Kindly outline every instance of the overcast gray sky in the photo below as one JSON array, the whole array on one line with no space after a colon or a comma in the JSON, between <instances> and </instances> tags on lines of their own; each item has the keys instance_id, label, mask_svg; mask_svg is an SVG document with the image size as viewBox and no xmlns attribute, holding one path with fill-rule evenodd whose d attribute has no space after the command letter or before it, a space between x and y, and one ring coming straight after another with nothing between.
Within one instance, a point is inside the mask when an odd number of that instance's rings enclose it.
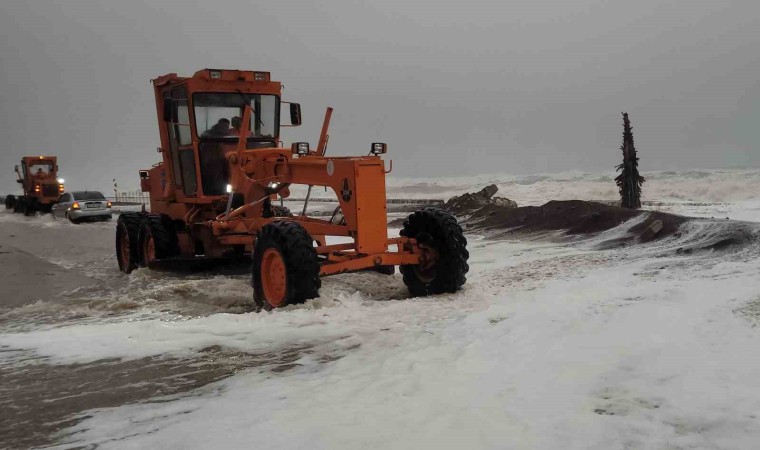
<instances>
[{"instance_id":1,"label":"overcast gray sky","mask_svg":"<svg viewBox=\"0 0 760 450\"><path fill-rule=\"evenodd\" d=\"M156 115L150 79L172 71L185 76L205 67L266 70L286 85L284 99L303 103L304 126L284 131L284 140L317 140L325 106L335 107L329 152L336 154L366 154L371 141L387 141L396 176L445 176L458 174L612 170L620 159L621 111L629 111L643 171L679 168L760 166L760 147L756 131L760 122L760 3L751 1L641 0L636 2L576 0L456 1L245 1L3 0L0 7L0 193L16 189L12 167L25 154L56 154L70 188L108 189L114 176L123 188L138 187L137 171L158 161Z\"/></svg>"}]
</instances>

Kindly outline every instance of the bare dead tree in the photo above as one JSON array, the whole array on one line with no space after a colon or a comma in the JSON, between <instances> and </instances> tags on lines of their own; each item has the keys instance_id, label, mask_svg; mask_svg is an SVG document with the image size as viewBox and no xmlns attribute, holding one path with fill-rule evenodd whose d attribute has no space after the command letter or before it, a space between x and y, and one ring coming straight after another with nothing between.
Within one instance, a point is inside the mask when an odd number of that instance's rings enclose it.
<instances>
[{"instance_id":1,"label":"bare dead tree","mask_svg":"<svg viewBox=\"0 0 760 450\"><path fill-rule=\"evenodd\" d=\"M621 206L626 208L637 209L641 207L641 189L645 179L639 175L638 168L638 163L639 159L635 150L631 126L627 113L623 112L623 144L620 146L623 153L623 163L617 166L617 171L621 172L615 179L617 185L621 196Z\"/></svg>"}]
</instances>

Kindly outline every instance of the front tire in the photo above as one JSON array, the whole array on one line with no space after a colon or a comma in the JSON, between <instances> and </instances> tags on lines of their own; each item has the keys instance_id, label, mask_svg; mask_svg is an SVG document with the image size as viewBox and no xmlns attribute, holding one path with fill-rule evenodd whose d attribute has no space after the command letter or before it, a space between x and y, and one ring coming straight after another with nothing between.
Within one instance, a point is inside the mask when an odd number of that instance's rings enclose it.
<instances>
[{"instance_id":1,"label":"front tire","mask_svg":"<svg viewBox=\"0 0 760 450\"><path fill-rule=\"evenodd\" d=\"M300 224L290 221L275 221L263 227L256 240L253 253L252 276L252 285L254 289L254 301L258 307L266 310L304 302L309 299L318 297L321 284L319 265L312 238Z\"/></svg>"},{"instance_id":2,"label":"front tire","mask_svg":"<svg viewBox=\"0 0 760 450\"><path fill-rule=\"evenodd\" d=\"M126 274L130 273L137 267L138 255L138 238L140 225L142 221L142 215L138 213L121 213L117 222L115 243L116 245L116 255L120 271Z\"/></svg>"},{"instance_id":3,"label":"front tire","mask_svg":"<svg viewBox=\"0 0 760 450\"><path fill-rule=\"evenodd\" d=\"M466 274L469 270L468 260L469 254L466 248L467 242L462 230L454 216L440 209L429 207L415 212L405 220L401 235L407 237L416 239L423 255L420 264L412 265L402 265L399 269L403 276L403 280L413 297L457 292L466 281Z\"/></svg>"},{"instance_id":4,"label":"front tire","mask_svg":"<svg viewBox=\"0 0 760 450\"><path fill-rule=\"evenodd\" d=\"M7 195L5 199L5 206L7 210L10 210L15 208L16 202L17 201L15 196L13 195Z\"/></svg>"}]
</instances>

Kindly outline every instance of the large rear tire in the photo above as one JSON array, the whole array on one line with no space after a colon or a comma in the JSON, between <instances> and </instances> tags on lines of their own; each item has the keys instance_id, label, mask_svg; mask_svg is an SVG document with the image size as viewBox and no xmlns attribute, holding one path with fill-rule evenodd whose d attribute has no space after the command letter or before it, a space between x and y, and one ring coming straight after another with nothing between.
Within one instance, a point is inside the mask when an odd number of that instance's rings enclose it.
<instances>
[{"instance_id":1,"label":"large rear tire","mask_svg":"<svg viewBox=\"0 0 760 450\"><path fill-rule=\"evenodd\" d=\"M7 210L10 210L15 208L16 202L17 201L15 196L13 195L7 195L5 199L5 206Z\"/></svg>"},{"instance_id":2,"label":"large rear tire","mask_svg":"<svg viewBox=\"0 0 760 450\"><path fill-rule=\"evenodd\" d=\"M26 199L26 208L25 215L28 216L35 216L37 211L39 210L39 205L37 199L33 197L31 197Z\"/></svg>"},{"instance_id":3,"label":"large rear tire","mask_svg":"<svg viewBox=\"0 0 760 450\"><path fill-rule=\"evenodd\" d=\"M466 281L466 274L469 270L468 260L469 254L466 248L467 242L462 230L454 216L437 208L428 207L414 213L405 220L400 235L416 239L422 251L422 260L420 264L414 265L402 265L399 269L403 276L403 280L412 296L423 296L457 292Z\"/></svg>"},{"instance_id":4,"label":"large rear tire","mask_svg":"<svg viewBox=\"0 0 760 450\"><path fill-rule=\"evenodd\" d=\"M25 216L29 216L33 215L32 208L30 200L26 197L22 197L19 202L19 211L17 211Z\"/></svg>"},{"instance_id":5,"label":"large rear tire","mask_svg":"<svg viewBox=\"0 0 760 450\"><path fill-rule=\"evenodd\" d=\"M142 214L138 213L123 213L119 215L116 230L116 254L119 268L122 272L127 274L132 272L137 267L138 255L138 240L140 225L142 221Z\"/></svg>"},{"instance_id":6,"label":"large rear tire","mask_svg":"<svg viewBox=\"0 0 760 450\"><path fill-rule=\"evenodd\" d=\"M139 257L138 262L141 267L152 267L157 261L171 258L175 256L179 253L177 235L168 217L160 214L147 214L143 216L140 228L138 241L139 243Z\"/></svg>"},{"instance_id":7,"label":"large rear tire","mask_svg":"<svg viewBox=\"0 0 760 450\"><path fill-rule=\"evenodd\" d=\"M253 253L252 276L252 285L254 289L254 301L258 307L266 310L304 302L309 299L318 297L321 284L319 264L312 238L300 224L290 221L275 221L263 227L256 240Z\"/></svg>"}]
</instances>

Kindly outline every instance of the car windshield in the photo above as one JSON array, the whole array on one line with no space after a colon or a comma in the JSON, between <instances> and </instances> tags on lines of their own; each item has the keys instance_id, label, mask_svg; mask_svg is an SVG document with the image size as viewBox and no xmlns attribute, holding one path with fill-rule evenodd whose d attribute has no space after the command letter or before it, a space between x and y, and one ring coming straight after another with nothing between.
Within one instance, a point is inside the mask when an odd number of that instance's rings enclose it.
<instances>
[{"instance_id":1,"label":"car windshield","mask_svg":"<svg viewBox=\"0 0 760 450\"><path fill-rule=\"evenodd\" d=\"M42 162L37 162L33 163L29 166L30 168L30 173L34 175L39 173L42 174L47 175L51 173L53 169L53 164L45 161L40 161Z\"/></svg>"},{"instance_id":2,"label":"car windshield","mask_svg":"<svg viewBox=\"0 0 760 450\"><path fill-rule=\"evenodd\" d=\"M279 97L272 95L246 94L235 93L195 93L193 99L197 132L201 138L224 138L237 139L241 125L245 105L250 105L253 111L249 128L248 138L266 138L273 139L278 136L279 126Z\"/></svg>"},{"instance_id":3,"label":"car windshield","mask_svg":"<svg viewBox=\"0 0 760 450\"><path fill-rule=\"evenodd\" d=\"M73 192L74 200L105 200L103 194L97 191L85 191L83 192Z\"/></svg>"}]
</instances>

